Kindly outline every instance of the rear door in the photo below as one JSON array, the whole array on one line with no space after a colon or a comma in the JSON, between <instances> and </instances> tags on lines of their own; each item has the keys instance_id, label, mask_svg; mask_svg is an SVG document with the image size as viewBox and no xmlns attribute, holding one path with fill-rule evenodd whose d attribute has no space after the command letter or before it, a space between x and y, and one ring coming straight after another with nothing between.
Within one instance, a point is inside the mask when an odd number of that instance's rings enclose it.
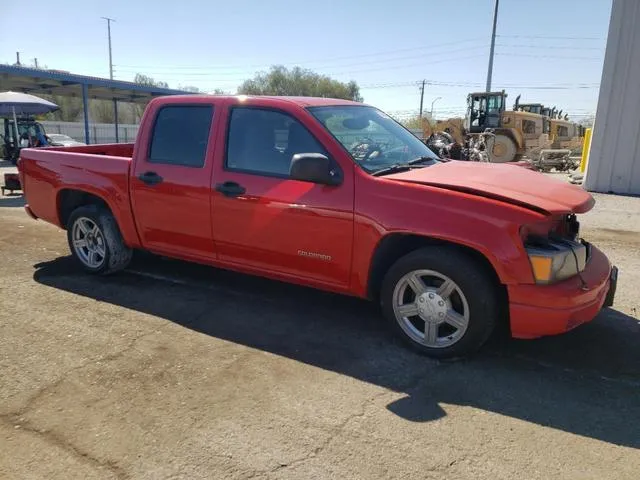
<instances>
[{"instance_id":1,"label":"rear door","mask_svg":"<svg viewBox=\"0 0 640 480\"><path fill-rule=\"evenodd\" d=\"M140 141L135 157L130 189L136 223L143 247L152 251L209 260L215 256L211 224L210 185L212 169L212 154L214 147L214 105L205 103L184 103L183 99L180 104L167 102L156 107L150 129Z\"/></svg>"}]
</instances>

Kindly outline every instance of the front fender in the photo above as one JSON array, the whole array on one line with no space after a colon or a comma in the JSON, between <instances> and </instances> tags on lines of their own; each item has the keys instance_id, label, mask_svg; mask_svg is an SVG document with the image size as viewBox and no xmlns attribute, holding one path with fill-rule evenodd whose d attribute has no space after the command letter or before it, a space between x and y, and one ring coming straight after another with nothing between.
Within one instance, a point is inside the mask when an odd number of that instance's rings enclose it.
<instances>
[{"instance_id":1,"label":"front fender","mask_svg":"<svg viewBox=\"0 0 640 480\"><path fill-rule=\"evenodd\" d=\"M474 250L482 255L491 265L502 284L533 283L531 270L520 236L520 225L538 222L547 217L541 213L491 199L434 187L407 184L399 185L388 184L381 188L367 192L357 193L354 238L355 245L353 257L352 284L358 295L366 295L370 270L376 249L386 236L400 233L420 236L430 239L460 245Z\"/></svg>"}]
</instances>

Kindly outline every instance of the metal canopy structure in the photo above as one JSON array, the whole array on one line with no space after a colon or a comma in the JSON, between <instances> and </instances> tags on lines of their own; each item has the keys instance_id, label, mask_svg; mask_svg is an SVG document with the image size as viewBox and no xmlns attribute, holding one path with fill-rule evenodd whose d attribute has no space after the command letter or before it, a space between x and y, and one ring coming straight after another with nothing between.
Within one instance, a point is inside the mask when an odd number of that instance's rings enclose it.
<instances>
[{"instance_id":1,"label":"metal canopy structure","mask_svg":"<svg viewBox=\"0 0 640 480\"><path fill-rule=\"evenodd\" d=\"M0 65L0 89L33 94L52 94L79 98L83 98L83 104L85 135L85 142L90 144L88 105L90 99L109 100L114 102L116 141L118 140L117 102L143 103L159 96L193 94L190 92L165 88L145 86L129 82L73 74L66 71L37 69L11 65Z\"/></svg>"}]
</instances>

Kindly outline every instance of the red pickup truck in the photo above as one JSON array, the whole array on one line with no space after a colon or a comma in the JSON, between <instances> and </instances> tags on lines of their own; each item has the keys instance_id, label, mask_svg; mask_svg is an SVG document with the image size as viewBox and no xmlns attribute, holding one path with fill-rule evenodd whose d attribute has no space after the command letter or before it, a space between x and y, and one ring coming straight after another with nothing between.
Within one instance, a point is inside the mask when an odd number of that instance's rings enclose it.
<instances>
[{"instance_id":1,"label":"red pickup truck","mask_svg":"<svg viewBox=\"0 0 640 480\"><path fill-rule=\"evenodd\" d=\"M584 189L517 166L440 160L415 136L381 111L361 103L321 98L221 96L191 96L157 97L146 109L135 144L80 146L22 150L19 169L30 215L66 229L71 253L86 271L102 275L126 268L135 249L379 301L385 317L398 335L421 352L435 357L460 356L480 348L499 321L509 322L513 337L529 338L562 333L590 320L612 302L618 273L601 251L580 238L576 216L591 209L595 200Z\"/></svg>"}]
</instances>

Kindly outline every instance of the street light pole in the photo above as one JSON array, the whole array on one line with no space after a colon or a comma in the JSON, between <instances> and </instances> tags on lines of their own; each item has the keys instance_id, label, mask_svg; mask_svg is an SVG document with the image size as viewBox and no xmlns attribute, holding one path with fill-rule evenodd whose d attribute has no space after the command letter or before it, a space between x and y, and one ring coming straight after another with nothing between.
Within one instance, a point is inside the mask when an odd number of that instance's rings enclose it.
<instances>
[{"instance_id":1,"label":"street light pole","mask_svg":"<svg viewBox=\"0 0 640 480\"><path fill-rule=\"evenodd\" d=\"M111 22L115 22L115 20L111 18L107 17L100 17L107 21L108 33L108 41L109 61L109 65L110 79L113 80L113 71L112 54L111 31L110 26ZM114 111L115 133L115 139L116 143L119 143L118 113L118 106L117 101L114 97L113 101Z\"/></svg>"},{"instance_id":2,"label":"street light pole","mask_svg":"<svg viewBox=\"0 0 640 480\"><path fill-rule=\"evenodd\" d=\"M488 68L487 77L486 88L486 92L490 92L491 90L492 76L494 56L495 44L496 33L498 10L499 4L499 0L495 0L495 5L494 12L492 33L490 51Z\"/></svg>"},{"instance_id":3,"label":"street light pole","mask_svg":"<svg viewBox=\"0 0 640 480\"><path fill-rule=\"evenodd\" d=\"M433 111L434 105L436 101L442 98L443 97L437 97L432 101L431 105L430 116L432 120L433 118Z\"/></svg>"}]
</instances>

